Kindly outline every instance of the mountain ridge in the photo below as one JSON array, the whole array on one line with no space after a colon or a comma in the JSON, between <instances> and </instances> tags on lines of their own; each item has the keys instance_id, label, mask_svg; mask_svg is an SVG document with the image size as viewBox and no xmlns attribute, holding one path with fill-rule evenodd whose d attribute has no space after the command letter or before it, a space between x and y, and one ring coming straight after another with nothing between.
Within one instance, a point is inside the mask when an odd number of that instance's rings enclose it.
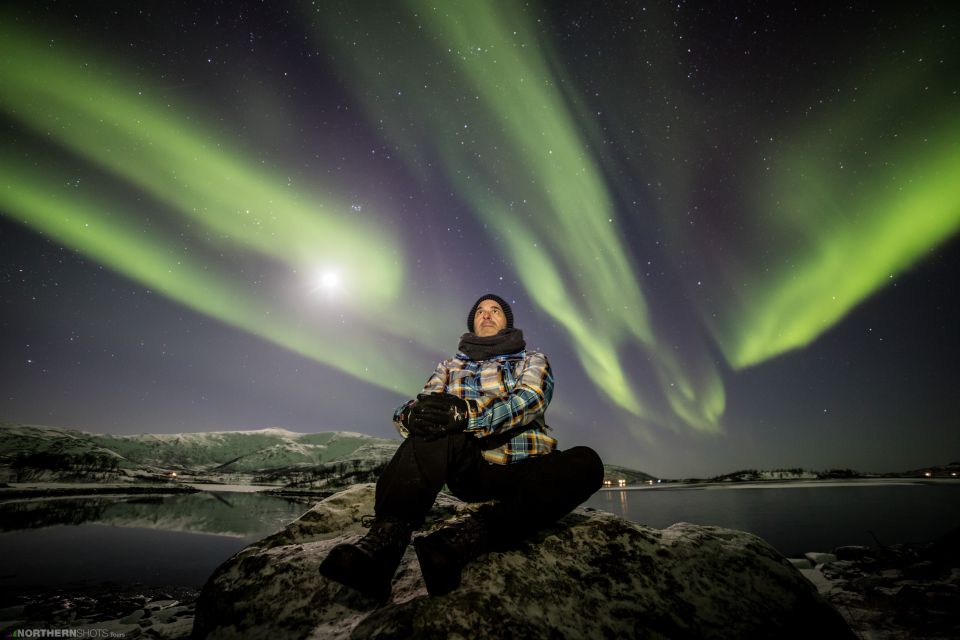
<instances>
[{"instance_id":1,"label":"mountain ridge","mask_svg":"<svg viewBox=\"0 0 960 640\"><path fill-rule=\"evenodd\" d=\"M395 450L398 441L349 432L299 433L276 427L246 430L165 434L99 434L65 428L2 422L0 426L0 467L6 470L7 482L25 479L55 480L108 475L139 476L160 476L174 472L255 474L287 468L299 468L358 461L357 467L368 467L382 462L386 452Z\"/></svg>"}]
</instances>

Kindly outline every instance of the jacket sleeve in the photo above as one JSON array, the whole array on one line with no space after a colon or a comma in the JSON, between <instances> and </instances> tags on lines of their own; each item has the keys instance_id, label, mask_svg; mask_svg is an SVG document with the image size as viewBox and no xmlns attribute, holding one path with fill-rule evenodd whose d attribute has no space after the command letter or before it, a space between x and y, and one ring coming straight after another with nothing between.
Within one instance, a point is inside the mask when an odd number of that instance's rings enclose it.
<instances>
[{"instance_id":1,"label":"jacket sleeve","mask_svg":"<svg viewBox=\"0 0 960 640\"><path fill-rule=\"evenodd\" d=\"M552 398L554 382L550 365L545 355L537 352L528 352L514 389L508 395L497 397L483 397L467 400L470 414L467 430L481 437L487 437L518 426L526 425L544 414Z\"/></svg>"},{"instance_id":2,"label":"jacket sleeve","mask_svg":"<svg viewBox=\"0 0 960 640\"><path fill-rule=\"evenodd\" d=\"M446 360L438 364L435 370L425 384L420 393L440 393L445 391L449 378L449 367ZM417 400L411 399L398 406L393 415L393 422L396 429L403 438L409 437L409 430L401 423L401 417L404 411Z\"/></svg>"}]
</instances>

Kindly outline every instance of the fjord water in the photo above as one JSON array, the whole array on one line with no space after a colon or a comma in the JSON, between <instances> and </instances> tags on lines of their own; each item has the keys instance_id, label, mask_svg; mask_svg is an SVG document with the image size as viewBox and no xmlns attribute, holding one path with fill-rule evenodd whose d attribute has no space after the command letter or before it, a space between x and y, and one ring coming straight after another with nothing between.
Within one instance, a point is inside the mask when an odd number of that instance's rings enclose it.
<instances>
[{"instance_id":1,"label":"fjord water","mask_svg":"<svg viewBox=\"0 0 960 640\"><path fill-rule=\"evenodd\" d=\"M10 593L27 588L110 582L124 585L200 587L219 564L249 544L283 528L315 504L315 499L291 499L252 493L205 493L156 496L100 496L8 501L0 505L0 593ZM664 486L637 490L602 490L584 505L615 513L636 522L660 529L681 521L746 530L761 536L787 556L796 556L808 551L829 551L839 545L860 544L870 545L931 540L960 525L960 482L868 485L861 484L731 487Z\"/></svg>"},{"instance_id":2,"label":"fjord water","mask_svg":"<svg viewBox=\"0 0 960 640\"><path fill-rule=\"evenodd\" d=\"M730 486L662 485L648 489L630 490L611 489L598 492L584 505L613 513L632 521L661 529L679 521L744 530L758 535L789 557L796 557L810 551L828 552L837 546L852 545L874 546L910 542L925 542L938 538L953 528L960 527L960 481L909 482L805 484Z\"/></svg>"},{"instance_id":3,"label":"fjord water","mask_svg":"<svg viewBox=\"0 0 960 640\"><path fill-rule=\"evenodd\" d=\"M29 587L112 582L129 585L200 587L219 564L247 545L281 529L310 508L315 500L248 493L206 492L170 495L99 496L18 500L0 503L0 591L8 592Z\"/></svg>"}]
</instances>

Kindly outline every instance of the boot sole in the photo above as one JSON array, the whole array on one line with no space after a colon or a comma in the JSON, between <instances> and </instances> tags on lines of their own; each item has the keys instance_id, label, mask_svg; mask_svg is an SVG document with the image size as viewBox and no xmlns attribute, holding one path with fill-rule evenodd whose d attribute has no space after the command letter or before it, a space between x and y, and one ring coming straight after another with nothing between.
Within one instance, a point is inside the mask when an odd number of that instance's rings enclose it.
<instances>
[{"instance_id":1,"label":"boot sole","mask_svg":"<svg viewBox=\"0 0 960 640\"><path fill-rule=\"evenodd\" d=\"M388 580L385 584L375 584L370 582L370 577L376 575L375 569L366 555L349 545L341 547L335 547L321 563L318 571L325 577L357 591L366 597L382 603L387 601L390 597L392 580Z\"/></svg>"},{"instance_id":2,"label":"boot sole","mask_svg":"<svg viewBox=\"0 0 960 640\"><path fill-rule=\"evenodd\" d=\"M439 545L432 545L427 536L416 538L413 542L421 570L429 595L434 596L446 595L460 586L461 580L462 566L455 560L451 563L451 555L456 555L441 549Z\"/></svg>"}]
</instances>

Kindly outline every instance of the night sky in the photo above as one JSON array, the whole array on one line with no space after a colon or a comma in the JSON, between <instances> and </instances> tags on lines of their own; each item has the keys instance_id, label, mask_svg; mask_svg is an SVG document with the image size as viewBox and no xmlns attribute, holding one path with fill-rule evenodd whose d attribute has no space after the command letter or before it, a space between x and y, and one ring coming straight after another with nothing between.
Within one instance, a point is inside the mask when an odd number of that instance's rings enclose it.
<instances>
[{"instance_id":1,"label":"night sky","mask_svg":"<svg viewBox=\"0 0 960 640\"><path fill-rule=\"evenodd\" d=\"M163 433L279 427L305 432L346 430L393 438L393 407L416 394L438 361L453 354L472 302L488 290L508 299L529 346L549 355L557 385L547 419L562 447L587 443L610 462L666 477L706 476L742 468L901 470L960 460L960 309L956 282L960 269L960 26L948 3L874 3L446 2L6 2L0 16L0 420L112 433Z\"/></svg>"}]
</instances>

